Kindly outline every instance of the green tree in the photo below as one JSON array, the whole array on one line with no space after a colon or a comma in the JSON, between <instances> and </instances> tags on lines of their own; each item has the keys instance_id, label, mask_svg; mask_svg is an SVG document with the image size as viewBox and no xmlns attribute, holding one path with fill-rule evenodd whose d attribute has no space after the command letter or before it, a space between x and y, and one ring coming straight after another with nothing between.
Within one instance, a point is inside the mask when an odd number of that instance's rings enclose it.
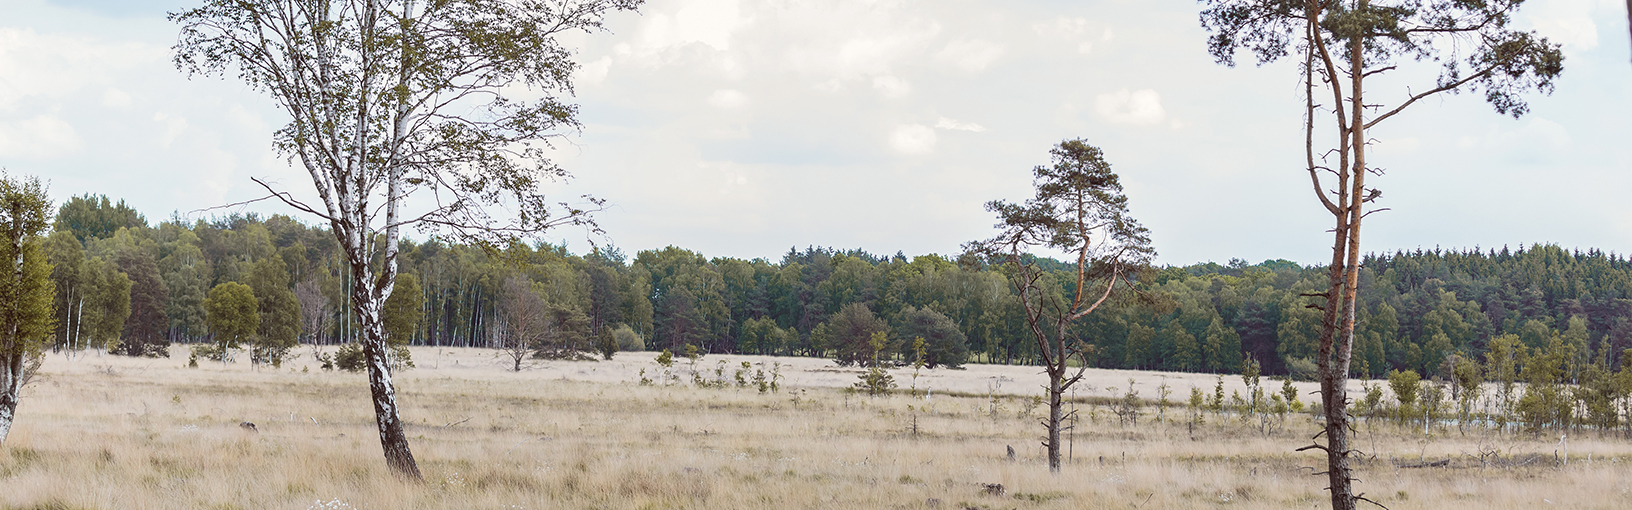
<instances>
[{"instance_id":1,"label":"green tree","mask_svg":"<svg viewBox=\"0 0 1632 510\"><path fill-rule=\"evenodd\" d=\"M53 231L45 241L45 248L52 270L51 276L54 286L53 348L75 350L85 347L79 341L83 325L83 305L90 286L86 285L86 260L82 246L72 233L65 231Z\"/></svg>"},{"instance_id":2,"label":"green tree","mask_svg":"<svg viewBox=\"0 0 1632 510\"><path fill-rule=\"evenodd\" d=\"M1324 312L1318 355L1326 444L1318 447L1327 454L1331 506L1335 510L1353 510L1357 504L1349 463L1346 383L1352 354L1361 268L1360 229L1368 204L1381 197L1381 191L1365 181L1373 169L1367 159L1373 128L1419 101L1441 93L1479 89L1497 112L1519 116L1529 109L1520 95L1532 89L1550 93L1563 68L1561 47L1532 32L1517 31L1508 26L1521 3L1454 0L1304 0L1200 0L1207 6L1199 17L1209 31L1208 50L1219 63L1234 66L1237 51L1250 50L1263 64L1294 53L1299 56L1304 100L1306 169L1321 207L1334 219L1332 254L1322 308ZM1406 89L1404 99L1389 105L1367 94L1379 80L1392 79L1403 61L1429 61L1441 71L1433 84ZM1335 137L1330 145L1316 145L1316 135ZM1330 127L1317 129L1317 123L1331 122Z\"/></svg>"},{"instance_id":3,"label":"green tree","mask_svg":"<svg viewBox=\"0 0 1632 510\"><path fill-rule=\"evenodd\" d=\"M1220 317L1215 315L1205 331L1204 346L1205 369L1210 372L1221 373L1227 373L1237 371L1241 363L1242 356L1241 341L1240 335L1232 328L1226 327Z\"/></svg>"},{"instance_id":4,"label":"green tree","mask_svg":"<svg viewBox=\"0 0 1632 510\"><path fill-rule=\"evenodd\" d=\"M50 220L50 201L40 180L34 177L16 177L0 174L0 229L4 229L4 242L0 244L0 260L6 261L9 267L0 278L0 444L4 443L14 422L20 399L20 390L29 377L51 332L55 287L51 279L52 269L47 260L44 242Z\"/></svg>"},{"instance_id":5,"label":"green tree","mask_svg":"<svg viewBox=\"0 0 1632 510\"><path fill-rule=\"evenodd\" d=\"M123 325L122 341L117 352L132 356L144 356L167 357L169 342L165 335L170 323L166 310L169 300L169 290L161 278L154 257L143 249L121 249L116 258L119 267L130 279L129 303L130 313Z\"/></svg>"},{"instance_id":6,"label":"green tree","mask_svg":"<svg viewBox=\"0 0 1632 510\"><path fill-rule=\"evenodd\" d=\"M396 289L385 302L381 314L387 341L393 346L408 345L424 316L424 292L416 275L407 273L399 275Z\"/></svg>"},{"instance_id":7,"label":"green tree","mask_svg":"<svg viewBox=\"0 0 1632 510\"><path fill-rule=\"evenodd\" d=\"M107 196L87 194L83 196L71 197L61 205L54 223L54 230L72 233L79 242L83 243L90 239L111 237L119 228L146 228L146 220L142 215L130 207L122 199L113 205Z\"/></svg>"},{"instance_id":8,"label":"green tree","mask_svg":"<svg viewBox=\"0 0 1632 510\"><path fill-rule=\"evenodd\" d=\"M226 282L212 288L205 302L207 324L214 336L215 346L221 356L222 361L230 361L230 350L238 348L255 335L260 326L261 320L258 310L258 301L250 286L235 282Z\"/></svg>"},{"instance_id":9,"label":"green tree","mask_svg":"<svg viewBox=\"0 0 1632 510\"><path fill-rule=\"evenodd\" d=\"M307 168L322 204L304 204L285 191L272 193L288 205L327 220L348 266L351 312L360 322L375 414L387 466L406 479L423 480L400 421L380 311L396 285L401 227L416 224L444 230L459 238L492 246L508 246L526 236L557 226L578 225L597 230L588 214L603 207L596 198L560 209L538 192L541 184L567 176L539 144L577 127L576 108L561 99L572 90L573 51L556 39L563 34L600 29L608 12L635 9L642 0L567 0L560 2L467 2L360 0L334 6L286 0L208 0L202 6L173 13L169 18L182 26L173 61L189 74L235 75L273 98L292 120L274 135L275 148ZM400 200L415 193L439 197L431 210L412 213L403 212ZM505 97L515 87L544 91L540 100L526 101ZM514 209L510 222L497 220L486 211L493 207Z\"/></svg>"},{"instance_id":10,"label":"green tree","mask_svg":"<svg viewBox=\"0 0 1632 510\"><path fill-rule=\"evenodd\" d=\"M251 359L254 364L267 363L279 368L290 349L297 345L301 326L301 316L300 305L291 287L286 263L281 257L270 256L253 262L247 271L243 282L251 288L256 299L259 324L252 339L253 349Z\"/></svg>"},{"instance_id":11,"label":"green tree","mask_svg":"<svg viewBox=\"0 0 1632 510\"><path fill-rule=\"evenodd\" d=\"M126 274L118 270L117 266L98 258L90 258L87 262L81 285L87 288L88 300L83 311L87 344L109 351L117 349L121 343L120 335L127 319L131 313L131 291L133 283Z\"/></svg>"},{"instance_id":12,"label":"green tree","mask_svg":"<svg viewBox=\"0 0 1632 510\"><path fill-rule=\"evenodd\" d=\"M1099 149L1080 139L1062 141L1050 151L1052 165L1033 168L1035 196L1020 204L992 200L985 207L998 215L1000 232L995 238L966 244L966 250L984 259L1002 264L1009 275L1025 312L1026 322L1049 378L1048 395L1050 414L1045 423L1050 472L1059 472L1064 395L1092 363L1093 347L1076 335L1073 324L1097 310L1113 296L1130 288L1132 275L1147 269L1154 252L1146 229L1130 216L1120 181ZM1068 285L1057 284L1055 273L1040 269L1034 249L1058 250L1074 255L1075 264L1063 278ZM1074 373L1068 373L1072 358L1080 365ZM1048 291L1052 288L1063 289L1058 293Z\"/></svg>"},{"instance_id":13,"label":"green tree","mask_svg":"<svg viewBox=\"0 0 1632 510\"><path fill-rule=\"evenodd\" d=\"M1397 419L1402 423L1407 423L1419 414L1416 408L1420 389L1420 375L1413 370L1400 371L1392 369L1387 376L1388 383L1397 401L1398 407Z\"/></svg>"},{"instance_id":14,"label":"green tree","mask_svg":"<svg viewBox=\"0 0 1632 510\"><path fill-rule=\"evenodd\" d=\"M895 332L898 339L919 338L924 340L922 363L929 368L940 366L957 367L963 364L967 355L966 336L950 318L932 309L909 306L900 311ZM905 346L910 350L902 354L912 355L911 346Z\"/></svg>"},{"instance_id":15,"label":"green tree","mask_svg":"<svg viewBox=\"0 0 1632 510\"><path fill-rule=\"evenodd\" d=\"M1169 338L1173 347L1173 359L1169 367L1174 370L1190 372L1199 371L1203 366L1202 350L1195 337L1188 332L1179 321L1175 320L1170 322L1163 330L1163 336Z\"/></svg>"},{"instance_id":16,"label":"green tree","mask_svg":"<svg viewBox=\"0 0 1632 510\"><path fill-rule=\"evenodd\" d=\"M867 365L877 361L870 344L874 334L888 331L888 325L876 316L864 303L851 303L843 308L826 323L827 332L831 334L827 347L833 348L835 361L842 366L848 366L854 364ZM882 348L885 352L893 351L892 346L887 345Z\"/></svg>"}]
</instances>

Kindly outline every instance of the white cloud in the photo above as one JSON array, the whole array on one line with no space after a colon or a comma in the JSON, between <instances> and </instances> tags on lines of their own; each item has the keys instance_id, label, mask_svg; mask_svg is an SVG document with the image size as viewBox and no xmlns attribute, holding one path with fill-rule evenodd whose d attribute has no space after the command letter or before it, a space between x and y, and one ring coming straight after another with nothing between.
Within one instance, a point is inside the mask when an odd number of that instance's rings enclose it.
<instances>
[{"instance_id":1,"label":"white cloud","mask_svg":"<svg viewBox=\"0 0 1632 510\"><path fill-rule=\"evenodd\" d=\"M949 43L939 52L934 57L936 61L949 64L965 72L979 72L983 70L1003 54L1004 50L1002 45L978 39L972 40L956 40Z\"/></svg>"},{"instance_id":2,"label":"white cloud","mask_svg":"<svg viewBox=\"0 0 1632 510\"><path fill-rule=\"evenodd\" d=\"M910 84L904 80L893 76L878 76L873 78L872 87L879 91L881 95L891 98L896 98L908 95L912 89Z\"/></svg>"},{"instance_id":3,"label":"white cloud","mask_svg":"<svg viewBox=\"0 0 1632 510\"><path fill-rule=\"evenodd\" d=\"M65 155L83 147L83 143L73 126L66 122L53 116L41 115L24 120L8 122L0 121L0 157L12 157L32 159L49 159Z\"/></svg>"},{"instance_id":4,"label":"white cloud","mask_svg":"<svg viewBox=\"0 0 1632 510\"><path fill-rule=\"evenodd\" d=\"M745 94L737 90L731 89L720 89L714 91L707 100L707 103L712 106L725 109L740 109L748 107L750 103L749 97Z\"/></svg>"},{"instance_id":5,"label":"white cloud","mask_svg":"<svg viewBox=\"0 0 1632 510\"><path fill-rule=\"evenodd\" d=\"M1113 93L1097 95L1095 101L1096 112L1104 119L1115 124L1152 125L1160 123L1165 117L1165 112L1160 103L1160 96L1156 91L1149 89L1134 91L1125 88Z\"/></svg>"},{"instance_id":6,"label":"white cloud","mask_svg":"<svg viewBox=\"0 0 1632 510\"><path fill-rule=\"evenodd\" d=\"M1093 47L1093 43L1090 41L1085 41L1078 44L1078 53L1083 54L1088 54L1092 53Z\"/></svg>"},{"instance_id":7,"label":"white cloud","mask_svg":"<svg viewBox=\"0 0 1632 510\"><path fill-rule=\"evenodd\" d=\"M1101 36L1101 40L1107 42L1111 41L1115 38L1115 34L1113 30L1108 26L1103 32Z\"/></svg>"},{"instance_id":8,"label":"white cloud","mask_svg":"<svg viewBox=\"0 0 1632 510\"><path fill-rule=\"evenodd\" d=\"M758 51L769 53L777 66L820 79L860 80L870 76L894 75L899 64L919 62L942 30L940 22L923 15L913 5L863 0L837 0L824 2L800 2L772 3L755 11L755 18L763 21L752 33Z\"/></svg>"},{"instance_id":9,"label":"white cloud","mask_svg":"<svg viewBox=\"0 0 1632 510\"><path fill-rule=\"evenodd\" d=\"M582 65L575 73L576 81L581 84L592 85L597 85L604 81L609 72L612 61L611 57L607 56L603 57L594 61Z\"/></svg>"},{"instance_id":10,"label":"white cloud","mask_svg":"<svg viewBox=\"0 0 1632 510\"><path fill-rule=\"evenodd\" d=\"M1084 18L1061 16L1049 22L1033 24L1033 30L1040 36L1064 39L1069 39L1083 34L1086 30L1088 21Z\"/></svg>"},{"instance_id":11,"label":"white cloud","mask_svg":"<svg viewBox=\"0 0 1632 510\"><path fill-rule=\"evenodd\" d=\"M1527 164L1540 164L1552 162L1566 155L1573 143L1571 135L1565 126L1545 118L1531 116L1517 129L1505 129L1496 136L1490 137L1486 143L1497 152L1504 153L1509 160Z\"/></svg>"},{"instance_id":12,"label":"white cloud","mask_svg":"<svg viewBox=\"0 0 1632 510\"><path fill-rule=\"evenodd\" d=\"M937 136L934 130L921 124L910 124L897 126L890 134L889 141L892 148L901 153L911 155L922 155L932 153L937 140Z\"/></svg>"},{"instance_id":13,"label":"white cloud","mask_svg":"<svg viewBox=\"0 0 1632 510\"><path fill-rule=\"evenodd\" d=\"M188 127L188 121L184 118L175 118L161 112L154 115L153 121L161 125L163 130L159 137L159 145L163 148L168 149L171 145Z\"/></svg>"},{"instance_id":14,"label":"white cloud","mask_svg":"<svg viewBox=\"0 0 1632 510\"><path fill-rule=\"evenodd\" d=\"M1566 49L1578 51L1595 49L1598 45L1599 38L1596 24L1592 18L1594 7L1591 2L1564 2L1552 1L1530 6L1522 15L1528 16L1532 28L1551 41L1565 45ZM1614 5L1609 10L1619 10Z\"/></svg>"},{"instance_id":15,"label":"white cloud","mask_svg":"<svg viewBox=\"0 0 1632 510\"><path fill-rule=\"evenodd\" d=\"M691 0L672 12L646 12L639 36L642 47L648 51L657 51L693 43L699 43L721 51L730 50L733 33L751 21L742 17L737 0Z\"/></svg>"},{"instance_id":16,"label":"white cloud","mask_svg":"<svg viewBox=\"0 0 1632 510\"><path fill-rule=\"evenodd\" d=\"M103 94L102 105L115 108L124 108L132 105L132 99L130 95L116 88L109 87Z\"/></svg>"},{"instance_id":17,"label":"white cloud","mask_svg":"<svg viewBox=\"0 0 1632 510\"><path fill-rule=\"evenodd\" d=\"M0 109L10 109L26 98L65 98L81 94L85 87L109 82L112 76L125 69L156 66L169 72L166 49L136 43L106 44L88 38L36 33L33 29L0 28Z\"/></svg>"},{"instance_id":18,"label":"white cloud","mask_svg":"<svg viewBox=\"0 0 1632 510\"><path fill-rule=\"evenodd\" d=\"M977 132L983 132L987 129L977 123L969 122L961 122L945 117L940 117L935 126L937 129L958 130Z\"/></svg>"}]
</instances>

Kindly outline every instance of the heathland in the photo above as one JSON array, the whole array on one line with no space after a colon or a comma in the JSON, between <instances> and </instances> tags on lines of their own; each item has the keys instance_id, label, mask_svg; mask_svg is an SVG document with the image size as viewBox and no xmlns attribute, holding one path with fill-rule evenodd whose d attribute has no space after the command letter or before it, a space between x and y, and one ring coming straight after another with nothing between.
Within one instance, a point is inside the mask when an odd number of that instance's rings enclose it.
<instances>
[{"instance_id":1,"label":"heathland","mask_svg":"<svg viewBox=\"0 0 1632 510\"><path fill-rule=\"evenodd\" d=\"M510 359L491 349L413 347L415 367L397 372L404 418L427 482L401 483L382 462L363 375L322 369L304 345L280 368L202 361L193 369L183 356L148 358L84 353L47 355L39 378L26 388L15 431L0 452L0 506L8 508L243 508L247 509L608 508L1311 508L1325 504L1321 455L1297 451L1317 429L1313 413L1187 403L1192 387L1211 397L1220 380L1227 395L1250 394L1241 377L1092 369L1076 395L1076 416L1063 473L1050 475L1039 448L1038 367L967 364L963 370L890 368L898 389L876 398L848 389L863 371L821 359L718 355L677 359L667 378L651 352L619 352L612 361L527 361L517 373ZM1622 436L1594 431L1533 433L1473 428L1464 433L1450 419L1424 424L1380 417L1357 423L1359 491L1390 508L1624 508L1632 504L1632 447ZM778 387L761 391L753 378L763 371ZM1270 392L1280 392L1282 382L1264 380ZM1293 384L1307 401L1312 388ZM1172 402L1161 406L1164 384Z\"/></svg>"}]
</instances>

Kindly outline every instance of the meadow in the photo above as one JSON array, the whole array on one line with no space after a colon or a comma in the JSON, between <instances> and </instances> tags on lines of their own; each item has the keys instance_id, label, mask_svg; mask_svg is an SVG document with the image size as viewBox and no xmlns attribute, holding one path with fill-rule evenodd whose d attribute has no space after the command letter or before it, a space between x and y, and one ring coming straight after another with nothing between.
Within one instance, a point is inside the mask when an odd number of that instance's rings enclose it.
<instances>
[{"instance_id":1,"label":"meadow","mask_svg":"<svg viewBox=\"0 0 1632 510\"><path fill-rule=\"evenodd\" d=\"M711 355L696 363L705 381L726 381L717 387L697 387L682 357L665 379L650 353L621 353L612 361L534 361L518 374L491 349L414 348L415 368L397 373L400 402L425 483L401 482L386 468L374 428L364 374L321 371L303 346L298 359L279 369L207 362L190 369L184 353L163 359L49 354L39 380L25 388L16 426L0 453L0 508L69 509L773 508L1321 508L1327 504L1319 455L1294 451L1318 428L1307 412L1266 421L1207 411L1196 425L1184 405L1160 408L1157 387L1167 383L1177 403L1195 386L1210 392L1219 379L1210 375L1094 370L1079 391L1078 416L1062 474L1049 474L1039 444L1044 407L1034 399L1043 378L1034 367L970 365L964 370L890 370L901 389L881 398L845 391L861 369L835 367L830 360ZM1359 423L1358 489L1389 508L1632 508L1632 441L1591 431L1577 437L1431 431L1379 421ZM741 362L781 375L775 393L735 383ZM1130 377L1144 404L1135 422L1115 414L1110 403L1125 394ZM1224 377L1227 392L1241 389L1240 377Z\"/></svg>"}]
</instances>

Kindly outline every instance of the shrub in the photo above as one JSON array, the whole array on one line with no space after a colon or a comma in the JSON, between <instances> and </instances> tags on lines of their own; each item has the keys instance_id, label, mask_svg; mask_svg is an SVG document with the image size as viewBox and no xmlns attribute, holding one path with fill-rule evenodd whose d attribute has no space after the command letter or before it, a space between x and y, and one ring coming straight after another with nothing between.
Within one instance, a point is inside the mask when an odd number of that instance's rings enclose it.
<instances>
[{"instance_id":1,"label":"shrub","mask_svg":"<svg viewBox=\"0 0 1632 510\"><path fill-rule=\"evenodd\" d=\"M354 372L363 370L366 362L366 358L359 343L346 343L339 346L334 356L334 363L335 367L342 370Z\"/></svg>"},{"instance_id":2,"label":"shrub","mask_svg":"<svg viewBox=\"0 0 1632 510\"><path fill-rule=\"evenodd\" d=\"M645 343L643 338L629 326L625 324L620 324L611 330L619 350L624 352L641 351L645 351Z\"/></svg>"}]
</instances>

